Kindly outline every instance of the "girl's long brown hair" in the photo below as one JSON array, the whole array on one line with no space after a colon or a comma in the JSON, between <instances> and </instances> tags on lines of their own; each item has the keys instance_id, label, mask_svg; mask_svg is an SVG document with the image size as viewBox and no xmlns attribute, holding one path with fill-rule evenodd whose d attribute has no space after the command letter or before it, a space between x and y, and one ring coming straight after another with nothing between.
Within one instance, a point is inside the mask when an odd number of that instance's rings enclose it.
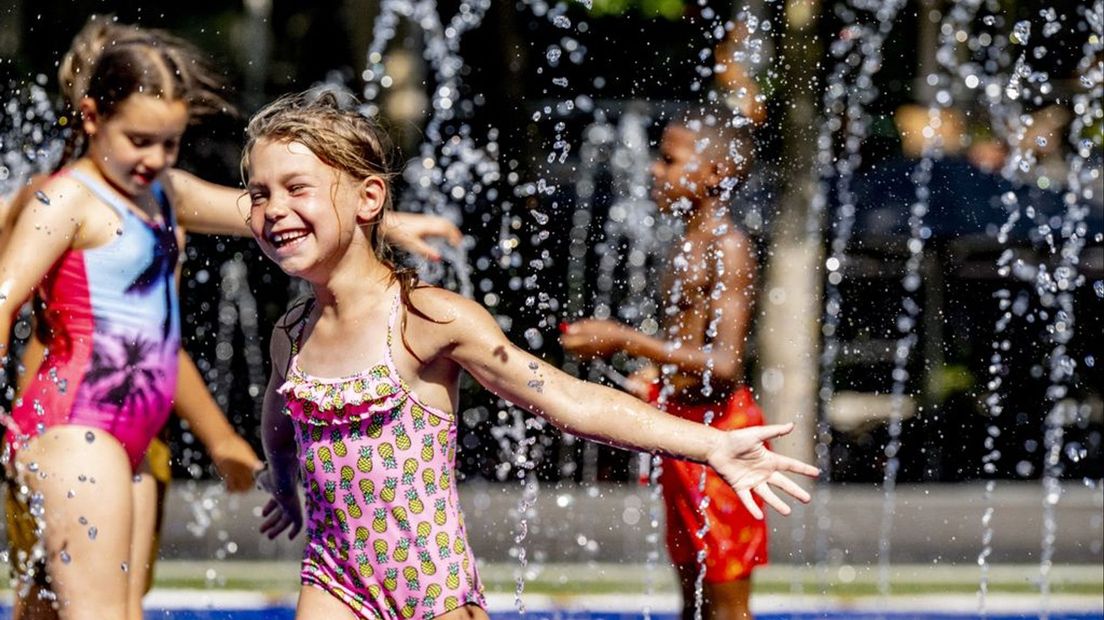
<instances>
[{"instance_id":1,"label":"girl's long brown hair","mask_svg":"<svg viewBox=\"0 0 1104 620\"><path fill-rule=\"evenodd\" d=\"M410 295L414 289L421 287L414 269L400 266L393 260L390 246L383 240L381 224L385 213L393 208L390 181L396 175L395 152L389 136L376 119L364 115L358 110L359 102L350 94L323 89L286 95L264 107L250 119L246 132L246 144L243 150L241 168L243 180L247 177L251 149L262 139L304 144L322 162L359 180L374 176L384 179L388 189L383 207L376 221L370 224L370 243L377 258L391 271L393 279L399 282L401 303L417 316L436 323L442 322L427 315L412 303ZM406 317L404 313L400 329L403 345L417 360L422 361L411 348L406 338Z\"/></svg>"},{"instance_id":2,"label":"girl's long brown hair","mask_svg":"<svg viewBox=\"0 0 1104 620\"><path fill-rule=\"evenodd\" d=\"M109 118L121 103L132 94L139 93L186 102L191 119L216 112L233 113L233 108L220 93L225 89L224 79L209 64L199 50L185 41L160 30L148 29L120 23L112 16L93 15L77 35L59 65L58 78L65 105L65 122L71 126L57 169L80 157L86 148L87 140L80 123L79 109L80 101L87 96L96 102L98 112Z\"/></svg>"}]
</instances>

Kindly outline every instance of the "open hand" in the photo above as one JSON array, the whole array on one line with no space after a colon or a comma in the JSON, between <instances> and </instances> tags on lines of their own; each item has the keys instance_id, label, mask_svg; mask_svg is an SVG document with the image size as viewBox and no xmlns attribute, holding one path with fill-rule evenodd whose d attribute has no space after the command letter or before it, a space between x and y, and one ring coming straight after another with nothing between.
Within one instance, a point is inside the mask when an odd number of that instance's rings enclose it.
<instances>
[{"instance_id":1,"label":"open hand","mask_svg":"<svg viewBox=\"0 0 1104 620\"><path fill-rule=\"evenodd\" d=\"M458 246L463 238L461 231L449 220L441 216L409 213L390 212L382 230L387 242L394 244L413 254L419 255L431 261L441 261L441 253L427 241L432 238L441 238L454 247Z\"/></svg>"},{"instance_id":2,"label":"open hand","mask_svg":"<svg viewBox=\"0 0 1104 620\"><path fill-rule=\"evenodd\" d=\"M623 351L634 332L631 328L614 321L606 320L588 319L561 326L562 333L560 341L565 350L584 360L599 358L607 358L618 352Z\"/></svg>"},{"instance_id":3,"label":"open hand","mask_svg":"<svg viewBox=\"0 0 1104 620\"><path fill-rule=\"evenodd\" d=\"M788 472L814 477L819 475L819 469L795 459L777 454L769 450L764 442L792 432L793 423L779 425L758 426L723 432L723 438L708 458L708 462L735 491L748 511L757 519L763 519L763 513L752 497L752 491L781 514L788 515L792 509L770 488L774 486L804 503L810 502L811 496L782 472Z\"/></svg>"},{"instance_id":4,"label":"open hand","mask_svg":"<svg viewBox=\"0 0 1104 620\"><path fill-rule=\"evenodd\" d=\"M212 460L228 491L232 493L238 493L247 491L253 486L254 478L262 467L262 463L250 445L238 435L234 434L226 437L215 445L208 448Z\"/></svg>"},{"instance_id":5,"label":"open hand","mask_svg":"<svg viewBox=\"0 0 1104 620\"><path fill-rule=\"evenodd\" d=\"M270 469L265 468L259 472L256 479L258 487L270 492L273 496L267 503L262 511L263 521L260 526L260 532L265 535L271 540L276 538L282 533L290 528L288 539L294 539L302 528L303 518L300 500L296 489L284 490L275 489Z\"/></svg>"}]
</instances>

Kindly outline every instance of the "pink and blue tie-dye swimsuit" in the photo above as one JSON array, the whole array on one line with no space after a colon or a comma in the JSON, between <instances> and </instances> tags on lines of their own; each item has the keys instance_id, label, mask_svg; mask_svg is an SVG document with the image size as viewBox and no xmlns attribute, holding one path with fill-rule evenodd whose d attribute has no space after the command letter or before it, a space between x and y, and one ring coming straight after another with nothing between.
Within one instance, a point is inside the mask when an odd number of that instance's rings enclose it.
<instances>
[{"instance_id":1,"label":"pink and blue tie-dye swimsuit","mask_svg":"<svg viewBox=\"0 0 1104 620\"><path fill-rule=\"evenodd\" d=\"M366 619L429 619L468 604L486 606L467 538L454 476L457 429L452 415L421 403L397 372L392 355L392 334L401 303L397 297L388 322L387 351L383 361L363 372L336 379L314 377L303 372L297 364L298 347L309 307L298 326L285 382L278 391L286 397L288 415L294 420L302 477L306 490L307 539L300 582L325 590Z\"/></svg>"},{"instance_id":2,"label":"pink and blue tie-dye swimsuit","mask_svg":"<svg viewBox=\"0 0 1104 620\"><path fill-rule=\"evenodd\" d=\"M159 182L151 188L162 208L161 222L147 222L124 203L123 199L99 181L79 170L63 172L86 186L91 193L117 213L122 223L113 241L94 248L67 251L55 262L37 292L39 331L49 353L14 405L10 416L17 428L5 436L9 455L49 428L61 425L79 425L106 430L121 443L134 469L138 468L152 439L159 433L169 417L176 388L180 330L175 274L178 252L175 224L165 191Z\"/></svg>"}]
</instances>

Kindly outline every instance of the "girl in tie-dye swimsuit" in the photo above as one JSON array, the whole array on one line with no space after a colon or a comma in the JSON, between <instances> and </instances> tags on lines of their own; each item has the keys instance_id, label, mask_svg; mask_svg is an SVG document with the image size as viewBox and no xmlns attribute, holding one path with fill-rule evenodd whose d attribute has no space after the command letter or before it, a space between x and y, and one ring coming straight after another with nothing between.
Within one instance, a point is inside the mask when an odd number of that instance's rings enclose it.
<instances>
[{"instance_id":1,"label":"girl in tie-dye swimsuit","mask_svg":"<svg viewBox=\"0 0 1104 620\"><path fill-rule=\"evenodd\" d=\"M353 98L325 91L286 96L258 112L249 123L242 167L247 177L252 231L262 250L287 273L307 280L314 300L287 313L274 331L271 346L273 372L265 396L261 430L269 466L258 481L274 495L264 509L261 530L272 538L285 531L294 538L306 520L308 531L297 616L372 619L487 618L453 480L456 440L455 415L459 376L462 369L503 398L547 418L568 432L624 446L711 464L752 505L751 490L781 511L789 510L768 484L807 501L809 496L781 472L815 475L817 469L770 452L762 442L790 431L789 425L724 431L668 415L622 393L570 377L510 343L488 311L456 294L417 283L410 271L396 269L381 252L378 222L390 200L387 138L373 120L360 114ZM306 519L298 494L300 480L306 485Z\"/></svg>"}]
</instances>

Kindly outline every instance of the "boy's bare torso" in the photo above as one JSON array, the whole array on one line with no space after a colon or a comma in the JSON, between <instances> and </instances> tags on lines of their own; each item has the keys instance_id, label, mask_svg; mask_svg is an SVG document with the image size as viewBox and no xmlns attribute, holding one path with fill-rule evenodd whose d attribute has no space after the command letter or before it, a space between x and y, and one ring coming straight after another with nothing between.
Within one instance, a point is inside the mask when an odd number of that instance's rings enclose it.
<instances>
[{"instance_id":1,"label":"boy's bare torso","mask_svg":"<svg viewBox=\"0 0 1104 620\"><path fill-rule=\"evenodd\" d=\"M722 299L728 295L741 295L748 292L728 290L719 284L725 268L722 244L727 243L748 244L747 236L731 227L727 232L717 235L707 232L691 232L686 234L679 247L674 248L668 261L668 267L661 280L663 287L662 324L669 341L681 343L681 347L701 349L712 343L723 321L738 321L739 317L725 316L721 308ZM736 384L711 377L708 381L710 394L703 394L706 383L702 376L677 371L671 378L674 390L671 398L677 402L690 403L722 400L730 394ZM747 325L739 326L741 340L746 334Z\"/></svg>"}]
</instances>

